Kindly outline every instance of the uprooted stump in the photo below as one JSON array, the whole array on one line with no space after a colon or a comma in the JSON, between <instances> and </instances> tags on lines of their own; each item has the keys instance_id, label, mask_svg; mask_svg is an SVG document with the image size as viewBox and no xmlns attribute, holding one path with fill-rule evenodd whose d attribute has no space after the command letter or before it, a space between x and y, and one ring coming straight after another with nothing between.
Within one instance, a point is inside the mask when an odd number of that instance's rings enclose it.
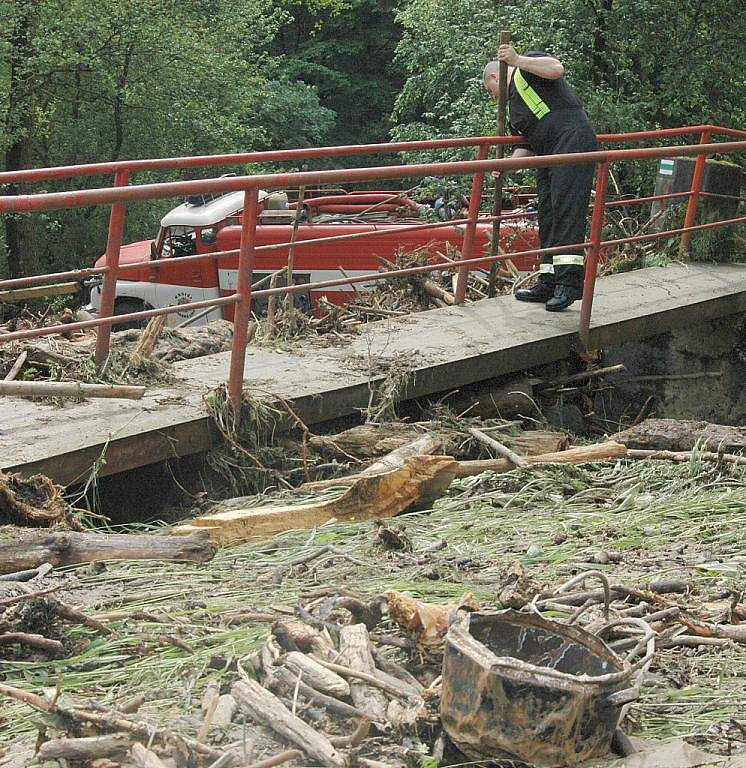
<instances>
[{"instance_id":1,"label":"uprooted stump","mask_svg":"<svg viewBox=\"0 0 746 768\"><path fill-rule=\"evenodd\" d=\"M26 478L16 473L8 474L0 473L0 524L12 524L39 527L47 527L58 524L70 524L72 514L69 506L62 497L63 488L57 485L44 475L36 475Z\"/></svg>"}]
</instances>

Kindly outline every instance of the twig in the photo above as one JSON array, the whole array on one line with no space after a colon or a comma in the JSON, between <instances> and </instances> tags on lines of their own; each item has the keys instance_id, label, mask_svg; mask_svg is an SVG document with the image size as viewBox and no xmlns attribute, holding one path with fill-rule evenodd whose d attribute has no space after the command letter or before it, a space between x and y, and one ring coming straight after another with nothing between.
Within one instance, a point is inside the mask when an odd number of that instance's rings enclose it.
<instances>
[{"instance_id":1,"label":"twig","mask_svg":"<svg viewBox=\"0 0 746 768\"><path fill-rule=\"evenodd\" d=\"M303 756L303 753L298 750L292 749L279 753L272 757L251 764L245 767L247 768L272 768Z\"/></svg>"},{"instance_id":2,"label":"twig","mask_svg":"<svg viewBox=\"0 0 746 768\"><path fill-rule=\"evenodd\" d=\"M332 736L328 738L334 747L358 747L365 739L369 734L371 726L370 718L364 717L359 722L354 732L348 736Z\"/></svg>"},{"instance_id":3,"label":"twig","mask_svg":"<svg viewBox=\"0 0 746 768\"><path fill-rule=\"evenodd\" d=\"M30 692L2 683L0 683L0 695L4 695L30 705L43 712L50 712L54 710L53 706L43 698Z\"/></svg>"},{"instance_id":4,"label":"twig","mask_svg":"<svg viewBox=\"0 0 746 768\"><path fill-rule=\"evenodd\" d=\"M77 609L63 602L56 598L53 598L58 614L69 621L82 624L91 628L105 635L109 635L113 632L100 621L89 616L83 613Z\"/></svg>"}]
</instances>

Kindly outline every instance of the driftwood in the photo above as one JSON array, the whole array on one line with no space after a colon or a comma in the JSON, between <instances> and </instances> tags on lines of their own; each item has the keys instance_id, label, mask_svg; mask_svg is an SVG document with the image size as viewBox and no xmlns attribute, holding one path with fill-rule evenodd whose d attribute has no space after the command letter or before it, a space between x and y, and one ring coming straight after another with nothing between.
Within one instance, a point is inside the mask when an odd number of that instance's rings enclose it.
<instances>
[{"instance_id":1,"label":"driftwood","mask_svg":"<svg viewBox=\"0 0 746 768\"><path fill-rule=\"evenodd\" d=\"M573 448L556 453L525 457L526 462L530 465L550 463L579 464L617 458L624 458L628 452L625 446L614 441L606 441L598 444ZM486 460L463 461L457 462L456 477L464 477L479 474L485 471L508 472L516 468L508 459L490 459Z\"/></svg>"},{"instance_id":2,"label":"driftwood","mask_svg":"<svg viewBox=\"0 0 746 768\"><path fill-rule=\"evenodd\" d=\"M438 299L447 305L455 305L455 300L454 295L432 281L428 279L422 280L422 287L426 294L436 299Z\"/></svg>"},{"instance_id":3,"label":"driftwood","mask_svg":"<svg viewBox=\"0 0 746 768\"><path fill-rule=\"evenodd\" d=\"M421 436L421 431L411 424L396 422L386 422L378 424L364 423L338 433L330 435L314 435L309 438L309 446L328 455L359 459L370 459L378 457L397 449Z\"/></svg>"},{"instance_id":4,"label":"driftwood","mask_svg":"<svg viewBox=\"0 0 746 768\"><path fill-rule=\"evenodd\" d=\"M166 764L153 752L138 742L132 745L130 756L133 762L140 768L167 768Z\"/></svg>"},{"instance_id":5,"label":"driftwood","mask_svg":"<svg viewBox=\"0 0 746 768\"><path fill-rule=\"evenodd\" d=\"M287 654L285 661L286 666L296 675L300 675L309 685L320 692L339 697L346 697L350 695L350 686L342 677L324 667L308 655L295 651Z\"/></svg>"},{"instance_id":6,"label":"driftwood","mask_svg":"<svg viewBox=\"0 0 746 768\"><path fill-rule=\"evenodd\" d=\"M312 482L304 484L303 488L311 490L321 490L333 487L351 486L362 478L379 475L405 466L407 460L417 457L426 457L441 449L442 440L439 436L431 434L424 434L411 441L400 446L366 468L360 472L346 477Z\"/></svg>"},{"instance_id":7,"label":"driftwood","mask_svg":"<svg viewBox=\"0 0 746 768\"><path fill-rule=\"evenodd\" d=\"M309 702L325 708L331 712L347 718L362 718L367 716L364 711L347 703L317 691L310 686L301 678L300 683L294 674L287 668L279 668L276 674L276 681L288 691L292 693L297 687L299 694Z\"/></svg>"},{"instance_id":8,"label":"driftwood","mask_svg":"<svg viewBox=\"0 0 746 768\"><path fill-rule=\"evenodd\" d=\"M528 463L525 459L517 454L502 443L476 428L470 428L468 432L480 442L488 446L508 460L517 467L527 467Z\"/></svg>"},{"instance_id":9,"label":"driftwood","mask_svg":"<svg viewBox=\"0 0 746 768\"><path fill-rule=\"evenodd\" d=\"M221 544L229 545L266 538L287 530L311 528L324 524L333 518L343 522L362 521L390 517L399 514L416 503L438 497L453 481L456 463L450 456L415 456L405 460L404 466L389 472L369 477L363 476L356 478L349 490L336 499L317 503L291 506L274 506L231 510L193 519L192 524L176 527L171 533L180 536L202 530Z\"/></svg>"},{"instance_id":10,"label":"driftwood","mask_svg":"<svg viewBox=\"0 0 746 768\"><path fill-rule=\"evenodd\" d=\"M367 629L362 623L343 627L340 631L340 665L345 666L352 670L363 673L374 677L376 670L370 647L370 641ZM355 706L364 711L372 721L377 722L387 721L386 713L388 701L384 694L376 688L361 682L352 681L350 686L352 699Z\"/></svg>"},{"instance_id":11,"label":"driftwood","mask_svg":"<svg viewBox=\"0 0 746 768\"><path fill-rule=\"evenodd\" d=\"M0 529L0 572L10 572L37 567L46 561L56 567L107 560L152 560L202 563L212 559L216 550L215 544L204 535L195 535L183 538L164 536L70 532L53 532L41 530L5 527Z\"/></svg>"},{"instance_id":12,"label":"driftwood","mask_svg":"<svg viewBox=\"0 0 746 768\"><path fill-rule=\"evenodd\" d=\"M613 439L623 443L633 449L648 449L658 451L662 450L676 452L691 451L698 443L706 450L716 453L743 453L746 449L746 427L740 427L712 424L704 421L661 419L647 419L639 424L615 435Z\"/></svg>"},{"instance_id":13,"label":"driftwood","mask_svg":"<svg viewBox=\"0 0 746 768\"><path fill-rule=\"evenodd\" d=\"M22 381L0 381L0 395L23 397L48 397L81 398L89 397L108 398L141 399L146 391L143 386L91 384L72 382Z\"/></svg>"},{"instance_id":14,"label":"driftwood","mask_svg":"<svg viewBox=\"0 0 746 768\"><path fill-rule=\"evenodd\" d=\"M346 761L325 736L317 732L285 707L279 699L256 682L250 679L237 681L233 686L231 693L236 700L239 709L254 720L268 727L284 739L299 747L305 754L322 764L331 768L344 768Z\"/></svg>"},{"instance_id":15,"label":"driftwood","mask_svg":"<svg viewBox=\"0 0 746 768\"><path fill-rule=\"evenodd\" d=\"M651 460L665 460L675 462L690 462L695 455L693 451L676 452L665 450L654 450L628 449L628 458L634 459ZM727 453L715 453L706 451L696 453L696 456L699 460L712 462L719 462L740 465L746 465L746 455L739 455Z\"/></svg>"},{"instance_id":16,"label":"driftwood","mask_svg":"<svg viewBox=\"0 0 746 768\"><path fill-rule=\"evenodd\" d=\"M18 356L16 360L4 378L5 381L10 381L14 380L24 364L28 356L27 351L23 350Z\"/></svg>"},{"instance_id":17,"label":"driftwood","mask_svg":"<svg viewBox=\"0 0 746 768\"><path fill-rule=\"evenodd\" d=\"M131 737L121 734L110 734L101 736L74 738L65 738L51 739L40 745L38 753L39 762L51 760L87 761L116 755L123 756L129 749L132 743Z\"/></svg>"}]
</instances>

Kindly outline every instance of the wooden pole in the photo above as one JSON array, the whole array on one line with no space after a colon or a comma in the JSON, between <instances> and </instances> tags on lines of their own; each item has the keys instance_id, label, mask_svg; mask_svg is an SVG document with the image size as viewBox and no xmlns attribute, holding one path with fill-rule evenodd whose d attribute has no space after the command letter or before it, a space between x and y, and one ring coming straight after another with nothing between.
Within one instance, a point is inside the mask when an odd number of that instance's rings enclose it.
<instances>
[{"instance_id":1,"label":"wooden pole","mask_svg":"<svg viewBox=\"0 0 746 768\"><path fill-rule=\"evenodd\" d=\"M500 61L499 68L498 121L498 136L504 136L506 128L507 100L507 65ZM502 172L495 180L495 188L492 213L493 217L499 217L502 210L502 201L503 179ZM499 252L500 226L500 218L495 218L493 222L491 247L490 252L491 256L496 256ZM493 261L490 268L488 288L488 297L493 298L496 294L496 285L498 270L498 261ZM500 45L510 44L510 31L500 31ZM496 149L497 153L497 159L502 159L504 155L504 144L498 144Z\"/></svg>"},{"instance_id":2,"label":"wooden pole","mask_svg":"<svg viewBox=\"0 0 746 768\"><path fill-rule=\"evenodd\" d=\"M6 395L22 397L55 397L78 398L92 397L109 398L142 399L146 388L142 386L118 385L92 384L73 382L23 381L6 380L0 382L0 395Z\"/></svg>"}]
</instances>

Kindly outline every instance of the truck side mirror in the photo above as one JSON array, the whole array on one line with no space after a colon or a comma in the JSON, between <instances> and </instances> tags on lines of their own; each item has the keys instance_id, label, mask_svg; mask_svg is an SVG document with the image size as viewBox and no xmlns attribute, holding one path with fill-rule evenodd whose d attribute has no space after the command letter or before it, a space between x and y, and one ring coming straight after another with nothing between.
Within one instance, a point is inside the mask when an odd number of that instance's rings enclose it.
<instances>
[{"instance_id":1,"label":"truck side mirror","mask_svg":"<svg viewBox=\"0 0 746 768\"><path fill-rule=\"evenodd\" d=\"M150 244L150 252L151 260L158 260L160 256L157 249L156 243L153 239Z\"/></svg>"}]
</instances>

